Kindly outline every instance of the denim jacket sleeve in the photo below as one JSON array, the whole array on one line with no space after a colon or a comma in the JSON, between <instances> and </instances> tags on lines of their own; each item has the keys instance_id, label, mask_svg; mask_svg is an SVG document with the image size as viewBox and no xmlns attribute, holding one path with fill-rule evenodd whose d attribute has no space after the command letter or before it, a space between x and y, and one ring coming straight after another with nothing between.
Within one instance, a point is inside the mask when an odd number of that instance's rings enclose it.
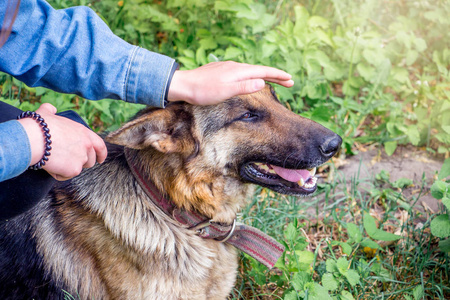
<instances>
[{"instance_id":1,"label":"denim jacket sleeve","mask_svg":"<svg viewBox=\"0 0 450 300\"><path fill-rule=\"evenodd\" d=\"M22 0L9 38L0 50L0 70L13 76L30 86L43 86L59 92L77 94L89 99L100 99L107 98L124 100L128 102L145 104L153 106L164 107L165 97L171 77L177 65L173 59L129 44L115 35L94 11L86 7L75 7L56 11L45 0ZM0 4L0 25L4 22L8 1L2 0Z\"/></svg>"},{"instance_id":2,"label":"denim jacket sleeve","mask_svg":"<svg viewBox=\"0 0 450 300\"><path fill-rule=\"evenodd\" d=\"M95 12L86 7L75 7L62 10L54 10L45 0L21 0L18 14L7 42L0 49L0 70L11 75L32 87L41 86L63 93L73 93L92 100L107 98L124 100L128 102L145 104L153 106L164 107L165 99L172 75L178 66L172 58L131 45L113 34L107 26ZM28 139L21 125L16 121L0 123L0 182L24 172L29 163L31 155ZM4 22L8 4L15 1L0 0L0 27Z\"/></svg>"},{"instance_id":3,"label":"denim jacket sleeve","mask_svg":"<svg viewBox=\"0 0 450 300\"><path fill-rule=\"evenodd\" d=\"M22 125L16 120L13 120L1 123L0 124L0 182L14 177L26 170L31 160L31 155L28 137Z\"/></svg>"}]
</instances>

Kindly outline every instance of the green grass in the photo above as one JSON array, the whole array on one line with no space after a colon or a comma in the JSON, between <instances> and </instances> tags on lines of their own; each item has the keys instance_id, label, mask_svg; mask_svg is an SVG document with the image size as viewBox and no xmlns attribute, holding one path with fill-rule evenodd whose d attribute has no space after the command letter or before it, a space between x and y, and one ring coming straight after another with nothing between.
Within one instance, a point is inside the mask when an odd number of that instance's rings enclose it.
<instances>
[{"instance_id":1,"label":"green grass","mask_svg":"<svg viewBox=\"0 0 450 300\"><path fill-rule=\"evenodd\" d=\"M428 189L424 186L415 186L422 190L416 195L404 197L402 191L396 191L396 196L378 197L383 190L396 184L388 181L381 182L373 178L343 178L338 172L332 182L322 185L318 194L312 198L298 199L276 195L263 189L259 190L251 205L241 216L244 222L262 229L285 243L288 249L282 263L283 267L269 271L248 256L242 255L238 281L230 299L328 299L393 299L450 299L449 271L449 253L441 252L438 246L439 239L430 234L430 221L434 216L417 210L414 205ZM368 211L373 215L379 231L374 233L363 219ZM396 240L389 239L391 233L401 234L403 237ZM378 237L384 240L378 240L372 237Z\"/></svg>"}]
</instances>

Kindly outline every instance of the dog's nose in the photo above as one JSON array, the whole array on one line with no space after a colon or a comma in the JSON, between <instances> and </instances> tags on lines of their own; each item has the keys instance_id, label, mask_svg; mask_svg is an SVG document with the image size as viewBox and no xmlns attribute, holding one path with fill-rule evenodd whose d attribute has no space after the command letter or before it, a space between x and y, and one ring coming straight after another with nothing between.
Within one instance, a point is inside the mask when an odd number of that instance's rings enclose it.
<instances>
[{"instance_id":1,"label":"dog's nose","mask_svg":"<svg viewBox=\"0 0 450 300\"><path fill-rule=\"evenodd\" d=\"M340 147L342 142L342 138L338 135L336 134L326 139L319 147L322 154L327 157L331 157L338 151Z\"/></svg>"}]
</instances>

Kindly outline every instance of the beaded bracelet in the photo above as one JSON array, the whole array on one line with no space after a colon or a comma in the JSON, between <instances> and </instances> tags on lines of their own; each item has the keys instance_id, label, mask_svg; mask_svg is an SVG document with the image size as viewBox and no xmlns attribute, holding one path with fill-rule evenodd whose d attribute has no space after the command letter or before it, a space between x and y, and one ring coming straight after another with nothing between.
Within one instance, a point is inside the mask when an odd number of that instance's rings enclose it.
<instances>
[{"instance_id":1,"label":"beaded bracelet","mask_svg":"<svg viewBox=\"0 0 450 300\"><path fill-rule=\"evenodd\" d=\"M44 134L45 142L45 147L44 154L42 158L39 162L34 165L29 167L30 170L36 170L40 169L44 166L46 161L48 161L48 156L50 156L51 155L50 150L53 148L50 146L52 142L50 138L51 138L50 131L46 124L44 119L38 114L35 112L30 111L26 111L22 113L17 117L18 120L24 118L31 118L37 121L42 128Z\"/></svg>"}]
</instances>

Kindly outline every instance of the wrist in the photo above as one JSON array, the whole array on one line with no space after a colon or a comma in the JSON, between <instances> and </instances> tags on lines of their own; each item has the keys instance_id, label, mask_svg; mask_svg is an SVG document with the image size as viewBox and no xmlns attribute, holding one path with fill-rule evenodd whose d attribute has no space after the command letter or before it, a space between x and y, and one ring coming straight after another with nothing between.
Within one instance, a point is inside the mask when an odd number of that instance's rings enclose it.
<instances>
[{"instance_id":1,"label":"wrist","mask_svg":"<svg viewBox=\"0 0 450 300\"><path fill-rule=\"evenodd\" d=\"M45 121L39 114L35 112L28 111L24 112L17 117L18 121L24 129L27 135L30 147L31 153L30 168L35 170L40 169L45 165L48 160L48 156L50 156L51 145L52 141L50 140L51 136L49 130Z\"/></svg>"},{"instance_id":2,"label":"wrist","mask_svg":"<svg viewBox=\"0 0 450 300\"><path fill-rule=\"evenodd\" d=\"M188 71L184 71L176 70L173 75L169 88L167 96L167 100L170 102L181 101L185 101L191 103L193 97L191 91L191 85L186 81L189 75Z\"/></svg>"}]
</instances>

